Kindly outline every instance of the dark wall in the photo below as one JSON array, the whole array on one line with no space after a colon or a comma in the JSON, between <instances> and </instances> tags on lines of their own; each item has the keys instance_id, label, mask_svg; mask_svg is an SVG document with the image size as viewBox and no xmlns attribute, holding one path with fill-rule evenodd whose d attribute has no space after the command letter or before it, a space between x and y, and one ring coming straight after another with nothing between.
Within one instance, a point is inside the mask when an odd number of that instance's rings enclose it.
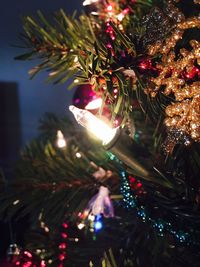
<instances>
[{"instance_id":1,"label":"dark wall","mask_svg":"<svg viewBox=\"0 0 200 267\"><path fill-rule=\"evenodd\" d=\"M18 87L17 83L11 82L0 82L0 166L4 168L5 170L16 160L18 153L20 149L21 141L20 118L20 111L19 102Z\"/></svg>"},{"instance_id":2,"label":"dark wall","mask_svg":"<svg viewBox=\"0 0 200 267\"><path fill-rule=\"evenodd\" d=\"M31 1L23 0L18 1L10 0L1 2L0 17L0 82L14 82L18 84L18 91L21 127L21 137L23 145L29 141L38 134L37 130L39 118L46 112L53 112L59 114L66 114L68 105L71 103L71 99L73 91L67 91L67 85L61 85L53 86L55 85L45 83L46 73L40 74L33 80L29 80L28 71L37 62L27 61L15 61L13 58L17 55L24 53L23 49L12 47L12 44L18 44L19 42L17 37L22 28L20 16L35 14L38 9L42 10L44 14L50 17L52 13L62 7L66 10L67 13L72 13L74 9L80 9L82 4L82 0L56 0L29 0Z\"/></svg>"},{"instance_id":3,"label":"dark wall","mask_svg":"<svg viewBox=\"0 0 200 267\"><path fill-rule=\"evenodd\" d=\"M34 14L38 9L42 10L44 14L51 16L52 12L62 7L70 14L75 9L81 9L82 0L22 0L18 1L14 0L1 1L0 16L0 168L3 166L8 178L10 171L10 167L17 156L21 147L37 135L38 120L42 117L45 112L53 112L62 115L67 114L67 110L72 98L73 91L69 92L66 85L54 85L45 83L46 74L41 74L31 81L28 75L28 71L37 62L31 62L15 61L14 58L16 55L23 54L24 50L11 46L19 43L17 36L22 30L20 16ZM6 258L6 250L10 242L8 224L4 224L0 222L0 257ZM21 236L22 232L16 223L14 226L16 235ZM22 229L27 220L20 222ZM14 241L19 242L19 237Z\"/></svg>"}]
</instances>

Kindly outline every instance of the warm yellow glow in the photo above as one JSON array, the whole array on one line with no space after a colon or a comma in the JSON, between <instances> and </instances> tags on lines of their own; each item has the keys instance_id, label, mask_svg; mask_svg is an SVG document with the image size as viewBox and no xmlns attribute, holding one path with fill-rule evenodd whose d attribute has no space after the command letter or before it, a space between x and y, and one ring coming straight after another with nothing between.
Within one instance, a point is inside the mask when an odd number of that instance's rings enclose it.
<instances>
[{"instance_id":1,"label":"warm yellow glow","mask_svg":"<svg viewBox=\"0 0 200 267\"><path fill-rule=\"evenodd\" d=\"M88 219L88 220L93 221L95 220L95 216L91 214L89 214Z\"/></svg>"},{"instance_id":2,"label":"warm yellow glow","mask_svg":"<svg viewBox=\"0 0 200 267\"><path fill-rule=\"evenodd\" d=\"M95 136L102 141L103 145L105 145L109 143L115 136L117 131L117 128L112 129L111 127L104 122L99 119L91 113L89 111L80 109L75 107L76 106L70 106L69 109L74 115L78 123L80 124L88 130Z\"/></svg>"},{"instance_id":3,"label":"warm yellow glow","mask_svg":"<svg viewBox=\"0 0 200 267\"><path fill-rule=\"evenodd\" d=\"M85 6L93 4L94 3L99 1L97 0L86 0L83 2L83 6Z\"/></svg>"},{"instance_id":4,"label":"warm yellow glow","mask_svg":"<svg viewBox=\"0 0 200 267\"><path fill-rule=\"evenodd\" d=\"M41 249L36 249L36 254L40 254L41 253Z\"/></svg>"},{"instance_id":5,"label":"warm yellow glow","mask_svg":"<svg viewBox=\"0 0 200 267\"><path fill-rule=\"evenodd\" d=\"M21 200L15 200L13 203L13 205L17 205L20 201Z\"/></svg>"},{"instance_id":6,"label":"warm yellow glow","mask_svg":"<svg viewBox=\"0 0 200 267\"><path fill-rule=\"evenodd\" d=\"M96 98L98 99L93 100L87 104L85 108L86 110L90 110L97 109L101 107L102 103L103 102L101 98Z\"/></svg>"},{"instance_id":7,"label":"warm yellow glow","mask_svg":"<svg viewBox=\"0 0 200 267\"><path fill-rule=\"evenodd\" d=\"M79 57L75 56L74 61L74 63L77 63L78 62L78 58Z\"/></svg>"},{"instance_id":8,"label":"warm yellow glow","mask_svg":"<svg viewBox=\"0 0 200 267\"><path fill-rule=\"evenodd\" d=\"M48 227L46 226L45 225L44 230L45 232L49 232L50 231Z\"/></svg>"},{"instance_id":9,"label":"warm yellow glow","mask_svg":"<svg viewBox=\"0 0 200 267\"><path fill-rule=\"evenodd\" d=\"M117 15L117 19L120 21L122 21L124 18L126 16L122 13L121 13Z\"/></svg>"},{"instance_id":10,"label":"warm yellow glow","mask_svg":"<svg viewBox=\"0 0 200 267\"><path fill-rule=\"evenodd\" d=\"M81 156L82 158L81 153L77 152L76 155L77 158L81 158Z\"/></svg>"},{"instance_id":11,"label":"warm yellow glow","mask_svg":"<svg viewBox=\"0 0 200 267\"><path fill-rule=\"evenodd\" d=\"M64 137L64 136L60 130L58 130L57 133L57 145L59 148L63 148L66 147L66 141Z\"/></svg>"},{"instance_id":12,"label":"warm yellow glow","mask_svg":"<svg viewBox=\"0 0 200 267\"><path fill-rule=\"evenodd\" d=\"M74 82L75 83L79 83L79 79L75 79Z\"/></svg>"}]
</instances>

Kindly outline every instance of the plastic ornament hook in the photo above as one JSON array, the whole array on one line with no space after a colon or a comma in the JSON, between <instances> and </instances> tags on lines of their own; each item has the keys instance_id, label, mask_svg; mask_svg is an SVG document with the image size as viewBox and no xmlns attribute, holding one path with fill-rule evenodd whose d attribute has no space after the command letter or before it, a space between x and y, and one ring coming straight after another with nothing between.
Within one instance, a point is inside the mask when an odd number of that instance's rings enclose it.
<instances>
[{"instance_id":1,"label":"plastic ornament hook","mask_svg":"<svg viewBox=\"0 0 200 267\"><path fill-rule=\"evenodd\" d=\"M88 210L90 215L98 216L102 214L103 216L107 218L114 217L114 211L112 203L109 196L109 191L106 187L102 186L101 186L98 193L90 200L87 210Z\"/></svg>"}]
</instances>

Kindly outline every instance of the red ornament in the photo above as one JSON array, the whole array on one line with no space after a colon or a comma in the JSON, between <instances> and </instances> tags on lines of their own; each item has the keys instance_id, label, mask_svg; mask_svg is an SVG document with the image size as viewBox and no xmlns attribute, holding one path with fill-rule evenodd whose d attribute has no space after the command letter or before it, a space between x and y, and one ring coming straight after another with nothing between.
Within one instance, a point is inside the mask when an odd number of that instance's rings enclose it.
<instances>
[{"instance_id":1,"label":"red ornament","mask_svg":"<svg viewBox=\"0 0 200 267\"><path fill-rule=\"evenodd\" d=\"M74 106L75 106L81 109L85 109L87 105L91 102L95 100L100 99L100 98L92 89L92 85L88 84L84 84L86 85L79 85L76 90L74 94L72 102Z\"/></svg>"}]
</instances>

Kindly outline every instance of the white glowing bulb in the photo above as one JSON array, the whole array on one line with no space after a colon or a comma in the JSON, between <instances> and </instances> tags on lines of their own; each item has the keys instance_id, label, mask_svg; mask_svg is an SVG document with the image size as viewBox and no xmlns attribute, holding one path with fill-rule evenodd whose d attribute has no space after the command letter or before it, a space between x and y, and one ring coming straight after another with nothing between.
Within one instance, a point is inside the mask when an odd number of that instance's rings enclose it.
<instances>
[{"instance_id":1,"label":"white glowing bulb","mask_svg":"<svg viewBox=\"0 0 200 267\"><path fill-rule=\"evenodd\" d=\"M86 105L85 109L90 110L97 109L101 107L103 100L100 98L96 98L98 99L95 99L90 102Z\"/></svg>"},{"instance_id":2,"label":"white glowing bulb","mask_svg":"<svg viewBox=\"0 0 200 267\"><path fill-rule=\"evenodd\" d=\"M78 123L80 124L88 130L95 136L102 141L103 145L105 145L109 143L115 136L117 131L117 128L112 129L111 127L104 122L99 119L91 113L89 111L80 109L75 107L76 106L71 105L70 107L69 105L69 109L73 114Z\"/></svg>"},{"instance_id":3,"label":"white glowing bulb","mask_svg":"<svg viewBox=\"0 0 200 267\"><path fill-rule=\"evenodd\" d=\"M78 62L78 58L79 57L75 56L74 61L74 63L77 63Z\"/></svg>"},{"instance_id":4,"label":"white glowing bulb","mask_svg":"<svg viewBox=\"0 0 200 267\"><path fill-rule=\"evenodd\" d=\"M45 232L49 232L50 231L48 227L46 226L45 225L44 230Z\"/></svg>"},{"instance_id":5,"label":"white glowing bulb","mask_svg":"<svg viewBox=\"0 0 200 267\"><path fill-rule=\"evenodd\" d=\"M15 200L13 203L13 205L17 205L20 201L21 200Z\"/></svg>"},{"instance_id":6,"label":"white glowing bulb","mask_svg":"<svg viewBox=\"0 0 200 267\"><path fill-rule=\"evenodd\" d=\"M41 252L41 250L40 249L36 249L36 254L40 254Z\"/></svg>"},{"instance_id":7,"label":"white glowing bulb","mask_svg":"<svg viewBox=\"0 0 200 267\"><path fill-rule=\"evenodd\" d=\"M107 7L107 11L112 11L113 7L112 9L112 5L108 5Z\"/></svg>"},{"instance_id":8,"label":"white glowing bulb","mask_svg":"<svg viewBox=\"0 0 200 267\"><path fill-rule=\"evenodd\" d=\"M79 79L75 79L74 82L75 83L79 83Z\"/></svg>"},{"instance_id":9,"label":"white glowing bulb","mask_svg":"<svg viewBox=\"0 0 200 267\"><path fill-rule=\"evenodd\" d=\"M94 221L95 220L95 216L91 214L89 214L88 219L89 220Z\"/></svg>"},{"instance_id":10,"label":"white glowing bulb","mask_svg":"<svg viewBox=\"0 0 200 267\"><path fill-rule=\"evenodd\" d=\"M76 155L77 158L81 158L81 156L82 158L81 153L77 152Z\"/></svg>"},{"instance_id":11,"label":"white glowing bulb","mask_svg":"<svg viewBox=\"0 0 200 267\"><path fill-rule=\"evenodd\" d=\"M57 133L57 145L59 148L63 148L66 147L66 141L64 137L64 136L60 130L58 130Z\"/></svg>"},{"instance_id":12,"label":"white glowing bulb","mask_svg":"<svg viewBox=\"0 0 200 267\"><path fill-rule=\"evenodd\" d=\"M85 226L85 224L83 223L79 223L77 226L79 230L83 229Z\"/></svg>"},{"instance_id":13,"label":"white glowing bulb","mask_svg":"<svg viewBox=\"0 0 200 267\"><path fill-rule=\"evenodd\" d=\"M98 2L98 0L86 0L83 2L83 6L91 5L92 4Z\"/></svg>"},{"instance_id":14,"label":"white glowing bulb","mask_svg":"<svg viewBox=\"0 0 200 267\"><path fill-rule=\"evenodd\" d=\"M121 13L117 15L117 19L120 21L122 21L124 18L126 16L122 13Z\"/></svg>"}]
</instances>

